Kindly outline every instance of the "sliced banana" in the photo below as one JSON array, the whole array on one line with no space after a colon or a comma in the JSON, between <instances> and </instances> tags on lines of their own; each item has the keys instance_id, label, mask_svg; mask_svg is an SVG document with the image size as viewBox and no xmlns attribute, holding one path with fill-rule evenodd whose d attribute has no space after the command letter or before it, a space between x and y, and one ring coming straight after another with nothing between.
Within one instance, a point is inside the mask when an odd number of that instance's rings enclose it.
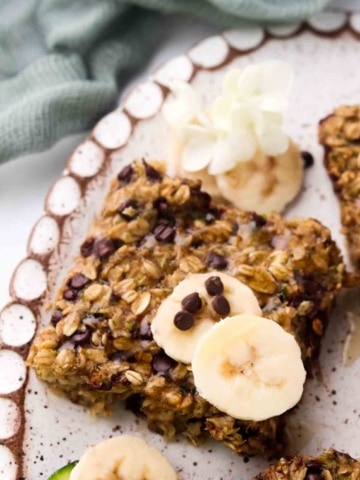
<instances>
[{"instance_id":1,"label":"sliced banana","mask_svg":"<svg viewBox=\"0 0 360 480\"><path fill-rule=\"evenodd\" d=\"M124 436L112 438L104 441L95 446L88 449L70 474L70 480L177 480L177 474L166 458L157 450L153 448L140 438L124 435Z\"/></svg>"},{"instance_id":2,"label":"sliced banana","mask_svg":"<svg viewBox=\"0 0 360 480\"><path fill-rule=\"evenodd\" d=\"M258 301L251 289L243 283L235 278L226 274L218 272L211 272L204 274L194 274L190 275L177 285L170 296L166 298L159 308L152 322L151 327L154 339L159 346L163 349L169 357L186 364L191 363L194 351L198 342L213 326L222 317L213 309L214 296L208 294L205 285L206 280L213 276L219 277L224 287L222 295L229 302L231 312L223 316L245 313L256 315L262 315ZM183 309L181 304L183 299L194 292L198 293L202 300L202 308L194 316L194 323L192 327L184 331L175 326L174 319L176 314Z\"/></svg>"},{"instance_id":3,"label":"sliced banana","mask_svg":"<svg viewBox=\"0 0 360 480\"><path fill-rule=\"evenodd\" d=\"M294 337L274 321L261 317L244 314L227 318L215 325L199 340L193 356L192 365L195 385L200 395L220 410L237 419L260 421L279 415L291 408L301 399L306 373L301 358L300 348Z\"/></svg>"},{"instance_id":4,"label":"sliced banana","mask_svg":"<svg viewBox=\"0 0 360 480\"><path fill-rule=\"evenodd\" d=\"M298 148L295 143L290 142L288 150L284 153L276 156L267 156L259 149L253 159L247 162L241 162L231 171L216 176L217 185L222 196L239 208L246 210L255 211L262 214L267 214L273 212L281 212L285 207L299 192L301 187L303 176L303 167L301 155Z\"/></svg>"}]
</instances>

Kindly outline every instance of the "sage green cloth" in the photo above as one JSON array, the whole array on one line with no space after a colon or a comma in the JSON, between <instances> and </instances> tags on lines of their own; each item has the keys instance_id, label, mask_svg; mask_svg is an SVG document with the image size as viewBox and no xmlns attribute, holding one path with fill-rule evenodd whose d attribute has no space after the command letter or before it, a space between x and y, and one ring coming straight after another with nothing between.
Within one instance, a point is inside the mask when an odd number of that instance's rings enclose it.
<instances>
[{"instance_id":1,"label":"sage green cloth","mask_svg":"<svg viewBox=\"0 0 360 480\"><path fill-rule=\"evenodd\" d=\"M129 73L143 64L161 40L161 28L166 14L183 13L201 17L222 26L242 26L244 22L259 21L289 21L301 19L324 7L329 0L2 0L0 4L0 163L25 153L42 150L48 147L63 136L88 129L103 115L113 107L121 85L129 78Z\"/></svg>"}]
</instances>

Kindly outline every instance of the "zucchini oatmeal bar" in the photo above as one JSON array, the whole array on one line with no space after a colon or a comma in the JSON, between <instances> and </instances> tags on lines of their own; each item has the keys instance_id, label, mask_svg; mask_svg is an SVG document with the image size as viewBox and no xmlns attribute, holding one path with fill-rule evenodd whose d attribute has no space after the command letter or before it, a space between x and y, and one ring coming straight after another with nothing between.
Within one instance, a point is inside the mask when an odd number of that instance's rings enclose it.
<instances>
[{"instance_id":1,"label":"zucchini oatmeal bar","mask_svg":"<svg viewBox=\"0 0 360 480\"><path fill-rule=\"evenodd\" d=\"M341 216L341 220L343 227L343 232L346 237L351 258L358 268L360 267L360 150L360 106L341 106L330 115L321 121L319 127L319 138L320 142L325 148L325 158L324 163L330 178L333 184L334 191L340 203Z\"/></svg>"},{"instance_id":2,"label":"zucchini oatmeal bar","mask_svg":"<svg viewBox=\"0 0 360 480\"><path fill-rule=\"evenodd\" d=\"M284 446L284 414L260 421L238 420L220 411L199 395L195 387L191 365L170 359L154 340L150 326L160 306L182 280L192 275L212 272L214 276L227 274L241 281L260 306L263 316L275 321L296 339L305 366L308 370L319 353L320 345L336 295L346 282L347 277L341 255L327 228L314 219L298 218L286 220L274 213L266 217L227 206L213 205L210 196L201 189L201 181L165 177L161 165L137 161L123 169L113 182L100 214L93 223L73 267L58 294L50 324L39 332L32 345L28 361L40 378L64 393L73 401L90 407L94 413L108 413L114 401L126 399L129 407L147 418L149 428L168 437L181 433L194 443L209 434L238 453L247 454L280 452ZM229 311L219 300L214 307L218 320ZM206 287L214 296L219 285L215 283ZM180 314L180 329L190 319ZM187 310L196 311L193 297Z\"/></svg>"},{"instance_id":3,"label":"zucchini oatmeal bar","mask_svg":"<svg viewBox=\"0 0 360 480\"><path fill-rule=\"evenodd\" d=\"M360 460L355 459L345 453L340 452L333 449L330 449L315 457L307 455L298 455L287 458L282 458L277 462L272 464L264 471L255 477L254 480L347 480L360 480Z\"/></svg>"}]
</instances>

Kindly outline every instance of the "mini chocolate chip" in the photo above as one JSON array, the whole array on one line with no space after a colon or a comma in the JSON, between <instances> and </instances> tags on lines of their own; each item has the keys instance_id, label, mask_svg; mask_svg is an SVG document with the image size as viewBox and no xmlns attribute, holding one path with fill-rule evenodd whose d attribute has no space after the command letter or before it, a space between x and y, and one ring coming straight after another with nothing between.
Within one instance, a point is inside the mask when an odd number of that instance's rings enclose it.
<instances>
[{"instance_id":1,"label":"mini chocolate chip","mask_svg":"<svg viewBox=\"0 0 360 480\"><path fill-rule=\"evenodd\" d=\"M198 293L196 292L190 294L183 298L181 304L183 308L187 311L191 313L195 313L199 311L201 309L202 305L202 301Z\"/></svg>"},{"instance_id":2,"label":"mini chocolate chip","mask_svg":"<svg viewBox=\"0 0 360 480\"><path fill-rule=\"evenodd\" d=\"M52 325L56 326L57 323L63 318L63 314L61 310L60 309L56 309L58 310L55 310L52 316L50 321Z\"/></svg>"},{"instance_id":3,"label":"mini chocolate chip","mask_svg":"<svg viewBox=\"0 0 360 480\"><path fill-rule=\"evenodd\" d=\"M64 299L69 301L73 301L75 300L77 296L77 292L75 290L71 289L68 289L64 291L63 296Z\"/></svg>"},{"instance_id":4,"label":"mini chocolate chip","mask_svg":"<svg viewBox=\"0 0 360 480\"><path fill-rule=\"evenodd\" d=\"M323 480L321 475L318 473L310 473L308 471L305 477L305 480Z\"/></svg>"},{"instance_id":5,"label":"mini chocolate chip","mask_svg":"<svg viewBox=\"0 0 360 480\"><path fill-rule=\"evenodd\" d=\"M219 270L223 270L224 269L228 266L228 262L226 258L224 256L214 253L210 253L210 254L207 259L207 265L212 268Z\"/></svg>"},{"instance_id":6,"label":"mini chocolate chip","mask_svg":"<svg viewBox=\"0 0 360 480\"><path fill-rule=\"evenodd\" d=\"M205 217L205 221L208 225L209 224L215 221L216 217L214 214L215 213L207 212L209 213L206 213Z\"/></svg>"},{"instance_id":7,"label":"mini chocolate chip","mask_svg":"<svg viewBox=\"0 0 360 480\"><path fill-rule=\"evenodd\" d=\"M126 410L129 410L135 414L139 416L140 415L144 415L141 410L142 405L143 401L143 397L141 395L135 394L128 397L125 401L125 406Z\"/></svg>"},{"instance_id":8,"label":"mini chocolate chip","mask_svg":"<svg viewBox=\"0 0 360 480\"><path fill-rule=\"evenodd\" d=\"M222 213L217 207L211 206L210 206L205 216L205 222L209 224L220 217Z\"/></svg>"},{"instance_id":9,"label":"mini chocolate chip","mask_svg":"<svg viewBox=\"0 0 360 480\"><path fill-rule=\"evenodd\" d=\"M157 225L154 231L154 235L156 240L160 242L166 243L170 243L174 240L176 232L176 229L172 226L168 224L164 224L166 225Z\"/></svg>"},{"instance_id":10,"label":"mini chocolate chip","mask_svg":"<svg viewBox=\"0 0 360 480\"><path fill-rule=\"evenodd\" d=\"M124 219L129 220L133 219L137 214L137 210L138 206L137 202L131 199L129 199L122 202L118 210L119 213Z\"/></svg>"},{"instance_id":11,"label":"mini chocolate chip","mask_svg":"<svg viewBox=\"0 0 360 480\"><path fill-rule=\"evenodd\" d=\"M216 295L212 301L212 307L214 308L215 312L219 314L222 317L226 317L230 312L230 305L227 299L222 295Z\"/></svg>"},{"instance_id":12,"label":"mini chocolate chip","mask_svg":"<svg viewBox=\"0 0 360 480\"><path fill-rule=\"evenodd\" d=\"M192 314L187 311L180 311L175 315L174 319L174 323L176 327L180 330L184 331L188 330L192 327L194 323L194 319Z\"/></svg>"},{"instance_id":13,"label":"mini chocolate chip","mask_svg":"<svg viewBox=\"0 0 360 480\"><path fill-rule=\"evenodd\" d=\"M135 361L135 359L134 352L131 350L120 350L111 355L110 359L113 361L124 362L128 362Z\"/></svg>"},{"instance_id":14,"label":"mini chocolate chip","mask_svg":"<svg viewBox=\"0 0 360 480\"><path fill-rule=\"evenodd\" d=\"M206 192L201 191L197 188L192 187L190 190L191 192L191 196L192 204L194 204L196 208L196 209L201 210L207 209L210 207L211 201L212 199L210 195Z\"/></svg>"},{"instance_id":15,"label":"mini chocolate chip","mask_svg":"<svg viewBox=\"0 0 360 480\"><path fill-rule=\"evenodd\" d=\"M76 289L80 289L82 288L90 282L90 279L84 275L80 273L75 275L74 276L73 278L69 280L68 285L71 288Z\"/></svg>"},{"instance_id":16,"label":"mini chocolate chip","mask_svg":"<svg viewBox=\"0 0 360 480\"><path fill-rule=\"evenodd\" d=\"M123 184L128 184L131 180L131 178L134 172L133 169L132 165L127 165L121 170L117 177L119 181Z\"/></svg>"},{"instance_id":17,"label":"mini chocolate chip","mask_svg":"<svg viewBox=\"0 0 360 480\"><path fill-rule=\"evenodd\" d=\"M154 356L152 362L152 368L158 373L167 373L171 368L175 366L175 364L174 360L169 357L164 353L161 353Z\"/></svg>"},{"instance_id":18,"label":"mini chocolate chip","mask_svg":"<svg viewBox=\"0 0 360 480\"><path fill-rule=\"evenodd\" d=\"M252 213L252 218L255 223L257 227L261 227L265 225L267 222L266 218L260 215L255 212Z\"/></svg>"},{"instance_id":19,"label":"mini chocolate chip","mask_svg":"<svg viewBox=\"0 0 360 480\"><path fill-rule=\"evenodd\" d=\"M150 326L150 325L146 319L145 318L141 321L140 325L140 329L139 334L141 339L150 340L153 338L152 332Z\"/></svg>"},{"instance_id":20,"label":"mini chocolate chip","mask_svg":"<svg viewBox=\"0 0 360 480\"><path fill-rule=\"evenodd\" d=\"M148 180L152 182L161 182L162 180L162 176L155 168L150 165L143 159L142 161L145 168L145 173Z\"/></svg>"},{"instance_id":21,"label":"mini chocolate chip","mask_svg":"<svg viewBox=\"0 0 360 480\"><path fill-rule=\"evenodd\" d=\"M72 335L71 339L75 346L82 345L88 343L91 337L92 333L90 329L88 328L86 328L83 332L79 331Z\"/></svg>"},{"instance_id":22,"label":"mini chocolate chip","mask_svg":"<svg viewBox=\"0 0 360 480\"><path fill-rule=\"evenodd\" d=\"M306 464L307 469L307 473L321 473L322 469L322 465L318 460L314 459L315 460L309 460Z\"/></svg>"},{"instance_id":23,"label":"mini chocolate chip","mask_svg":"<svg viewBox=\"0 0 360 480\"><path fill-rule=\"evenodd\" d=\"M205 285L207 293L212 296L218 295L222 294L224 290L224 286L219 276L211 276L205 281Z\"/></svg>"},{"instance_id":24,"label":"mini chocolate chip","mask_svg":"<svg viewBox=\"0 0 360 480\"><path fill-rule=\"evenodd\" d=\"M310 152L306 151L302 151L301 154L303 162L303 165L305 169L309 168L314 165L314 160L313 156Z\"/></svg>"},{"instance_id":25,"label":"mini chocolate chip","mask_svg":"<svg viewBox=\"0 0 360 480\"><path fill-rule=\"evenodd\" d=\"M92 389L103 391L110 391L112 388L112 383L107 383L100 381L98 382L91 382L90 385Z\"/></svg>"},{"instance_id":26,"label":"mini chocolate chip","mask_svg":"<svg viewBox=\"0 0 360 480\"><path fill-rule=\"evenodd\" d=\"M95 240L94 238L89 238L81 245L80 250L83 257L89 257L93 252Z\"/></svg>"},{"instance_id":27,"label":"mini chocolate chip","mask_svg":"<svg viewBox=\"0 0 360 480\"><path fill-rule=\"evenodd\" d=\"M167 217L172 216L173 213L171 208L166 199L161 197L154 202L154 206L157 210L160 217Z\"/></svg>"},{"instance_id":28,"label":"mini chocolate chip","mask_svg":"<svg viewBox=\"0 0 360 480\"><path fill-rule=\"evenodd\" d=\"M109 255L115 251L115 245L113 241L109 238L105 238L95 242L95 251L96 255L100 258L102 258Z\"/></svg>"}]
</instances>

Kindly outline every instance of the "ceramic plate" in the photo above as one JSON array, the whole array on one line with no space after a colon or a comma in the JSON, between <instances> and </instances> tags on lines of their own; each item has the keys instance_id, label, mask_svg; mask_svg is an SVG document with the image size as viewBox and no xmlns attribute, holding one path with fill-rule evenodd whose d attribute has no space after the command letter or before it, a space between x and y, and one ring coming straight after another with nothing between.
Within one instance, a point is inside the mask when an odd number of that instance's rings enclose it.
<instances>
[{"instance_id":1,"label":"ceramic plate","mask_svg":"<svg viewBox=\"0 0 360 480\"><path fill-rule=\"evenodd\" d=\"M202 41L187 53L171 60L129 94L120 108L106 116L96 125L89 138L78 147L68 160L64 172L51 187L45 201L45 212L33 228L28 241L28 256L18 265L11 282L12 301L0 312L0 335L2 344L0 358L0 480L31 479L47 478L53 471L69 461L77 459L88 446L110 436L124 432L137 434L165 452L183 480L195 478L206 480L249 478L265 466L267 459L248 459L237 456L223 446L210 441L196 448L180 439L167 444L158 436L147 431L145 423L120 407L110 418L94 418L84 409L56 395L36 379L32 371L27 371L24 361L36 329L48 323L50 303L84 236L93 217L98 212L111 178L127 163L136 158L165 158L167 149L167 128L160 111L167 95L169 80L176 78L192 82L205 105L219 92L224 72L233 66L242 67L266 59L282 59L292 64L296 74L286 119L287 130L303 150L311 151L316 159L315 165L306 172L302 194L285 213L288 217L298 215L315 217L331 228L334 237L346 256L343 239L340 233L339 209L322 163L323 152L317 142L317 122L332 111L335 106L347 103L360 103L360 17L357 13L350 16L340 11L328 11L314 16L305 24L250 28L239 31L229 31ZM356 457L360 457L359 400L360 360L344 367L342 361L343 347L348 335L346 312L356 310L355 294L342 293L324 342L320 359L321 377L309 379L303 399L292 415L289 424L292 449L316 454L331 445Z\"/></svg>"}]
</instances>

